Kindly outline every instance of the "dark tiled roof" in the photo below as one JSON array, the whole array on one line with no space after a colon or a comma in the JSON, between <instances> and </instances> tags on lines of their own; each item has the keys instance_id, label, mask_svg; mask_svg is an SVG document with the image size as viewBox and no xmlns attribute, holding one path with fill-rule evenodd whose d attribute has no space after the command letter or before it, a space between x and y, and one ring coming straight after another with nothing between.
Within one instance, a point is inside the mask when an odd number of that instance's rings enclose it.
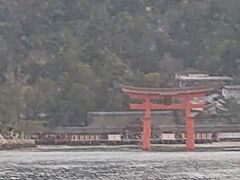
<instances>
[{"instance_id":1,"label":"dark tiled roof","mask_svg":"<svg viewBox=\"0 0 240 180\"><path fill-rule=\"evenodd\" d=\"M143 116L143 112L134 111L130 112L126 111L128 112L92 112L88 113L88 127L93 128L99 128L99 127L103 128L108 126L113 127L123 128L127 126L141 126L141 120ZM177 124L174 121L173 112L171 111L162 111L160 112L153 112L152 114L153 122L153 126L164 125L162 124L169 125L173 125Z\"/></svg>"},{"instance_id":2,"label":"dark tiled roof","mask_svg":"<svg viewBox=\"0 0 240 180\"><path fill-rule=\"evenodd\" d=\"M234 85L230 86L225 86L222 88L229 90L240 90L240 85Z\"/></svg>"},{"instance_id":3,"label":"dark tiled roof","mask_svg":"<svg viewBox=\"0 0 240 180\"><path fill-rule=\"evenodd\" d=\"M122 91L129 94L141 94L139 95L145 94L149 95L164 96L173 96L177 95L192 94L205 93L209 92L213 90L213 88L209 87L187 87L181 88L177 87L173 88L148 88L138 87L126 86L122 86Z\"/></svg>"},{"instance_id":4,"label":"dark tiled roof","mask_svg":"<svg viewBox=\"0 0 240 180\"><path fill-rule=\"evenodd\" d=\"M82 133L115 133L119 132L119 133L123 130L115 127L93 128L87 127L57 127L55 128L46 130L45 133L50 133L48 132L55 133L65 133L69 134Z\"/></svg>"}]
</instances>

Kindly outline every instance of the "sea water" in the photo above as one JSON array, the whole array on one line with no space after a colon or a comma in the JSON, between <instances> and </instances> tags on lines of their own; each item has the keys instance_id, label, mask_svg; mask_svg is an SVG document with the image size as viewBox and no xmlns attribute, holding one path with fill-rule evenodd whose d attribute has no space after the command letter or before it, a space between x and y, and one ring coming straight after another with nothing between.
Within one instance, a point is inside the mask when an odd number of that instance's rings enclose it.
<instances>
[{"instance_id":1,"label":"sea water","mask_svg":"<svg viewBox=\"0 0 240 180\"><path fill-rule=\"evenodd\" d=\"M217 179L240 180L240 152L158 152L124 151L100 151L96 150L92 151L85 150L81 151L67 151L63 150L56 151L48 150L50 151L17 150L12 151L0 151L0 179L38 179L55 180L60 179L73 180L82 179L91 180L96 179L109 180L128 179L126 180L141 179L145 180L152 179L168 179L173 180L188 179L201 180L210 179Z\"/></svg>"}]
</instances>

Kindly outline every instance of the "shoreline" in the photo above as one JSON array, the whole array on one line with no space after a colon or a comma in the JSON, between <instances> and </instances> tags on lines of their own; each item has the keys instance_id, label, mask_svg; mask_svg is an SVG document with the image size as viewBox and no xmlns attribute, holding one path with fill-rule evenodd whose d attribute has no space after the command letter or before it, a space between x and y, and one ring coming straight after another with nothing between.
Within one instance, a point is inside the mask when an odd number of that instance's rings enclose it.
<instances>
[{"instance_id":1,"label":"shoreline","mask_svg":"<svg viewBox=\"0 0 240 180\"><path fill-rule=\"evenodd\" d=\"M0 144L0 150L12 150L16 149L29 148L33 148L38 146L36 145L34 140L26 139L1 139Z\"/></svg>"},{"instance_id":2,"label":"shoreline","mask_svg":"<svg viewBox=\"0 0 240 180\"><path fill-rule=\"evenodd\" d=\"M33 148L37 148L37 145L33 144L4 144L0 145L0 151L5 150L11 150L24 149Z\"/></svg>"},{"instance_id":3,"label":"shoreline","mask_svg":"<svg viewBox=\"0 0 240 180\"><path fill-rule=\"evenodd\" d=\"M137 151L142 152L141 147L138 145L114 145L110 146L108 145L88 146L79 146L59 145L39 145L34 149L37 151L43 151L41 152L50 151ZM240 151L240 142L214 142L216 143L206 144L196 144L196 147L195 152L222 151ZM187 152L186 149L185 144L153 144L152 146L152 150L149 152Z\"/></svg>"},{"instance_id":4,"label":"shoreline","mask_svg":"<svg viewBox=\"0 0 240 180\"><path fill-rule=\"evenodd\" d=\"M131 151L136 151L143 152L140 145L97 145L93 146L69 145L46 145L26 144L2 144L0 145L0 149L1 151L8 150L27 150L43 152L56 151L126 151L124 152ZM213 142L215 143L205 144L196 144L196 147L195 152L207 152L228 151L240 151L240 142ZM185 144L152 144L152 147L150 152L187 152L186 149Z\"/></svg>"}]
</instances>

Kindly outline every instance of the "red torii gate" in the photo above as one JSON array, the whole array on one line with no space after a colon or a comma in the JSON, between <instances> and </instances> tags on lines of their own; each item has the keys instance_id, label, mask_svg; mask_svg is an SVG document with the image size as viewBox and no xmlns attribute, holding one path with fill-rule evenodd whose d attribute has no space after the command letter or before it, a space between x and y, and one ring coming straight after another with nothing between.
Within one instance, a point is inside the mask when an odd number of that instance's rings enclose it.
<instances>
[{"instance_id":1,"label":"red torii gate","mask_svg":"<svg viewBox=\"0 0 240 180\"><path fill-rule=\"evenodd\" d=\"M206 96L207 92L212 91L212 88L200 88L202 87L194 88L143 88L127 86L122 86L122 92L127 93L130 98L136 100L142 100L142 104L130 103L130 110L140 110L144 111L143 123L143 127L142 148L145 151L149 151L151 148L151 129L152 123L151 110L185 110L186 134L186 147L188 151L194 151L195 147L195 133L194 120L191 114L191 109L199 109L199 108L203 109L206 105L202 102L194 103L192 102L193 98L200 98ZM177 102L172 103L172 102L160 104L161 103L154 103L153 100L173 100L174 98Z\"/></svg>"}]
</instances>

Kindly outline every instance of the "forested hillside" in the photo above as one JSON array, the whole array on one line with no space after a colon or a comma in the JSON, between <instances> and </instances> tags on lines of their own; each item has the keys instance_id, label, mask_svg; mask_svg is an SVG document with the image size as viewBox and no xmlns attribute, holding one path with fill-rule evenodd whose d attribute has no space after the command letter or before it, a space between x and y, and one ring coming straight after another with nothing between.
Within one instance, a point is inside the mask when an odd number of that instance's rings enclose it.
<instances>
[{"instance_id":1,"label":"forested hillside","mask_svg":"<svg viewBox=\"0 0 240 180\"><path fill-rule=\"evenodd\" d=\"M93 0L0 0L0 121L11 126L16 126L20 119L35 120L46 114L49 125L83 125L87 111L101 111L122 110L127 108L125 99L119 88L119 84L129 84L141 86L163 87L172 85L173 76L175 72L180 72L189 68L207 72L213 74L222 74L234 77L237 84L240 80L240 1L236 0Z\"/></svg>"}]
</instances>

